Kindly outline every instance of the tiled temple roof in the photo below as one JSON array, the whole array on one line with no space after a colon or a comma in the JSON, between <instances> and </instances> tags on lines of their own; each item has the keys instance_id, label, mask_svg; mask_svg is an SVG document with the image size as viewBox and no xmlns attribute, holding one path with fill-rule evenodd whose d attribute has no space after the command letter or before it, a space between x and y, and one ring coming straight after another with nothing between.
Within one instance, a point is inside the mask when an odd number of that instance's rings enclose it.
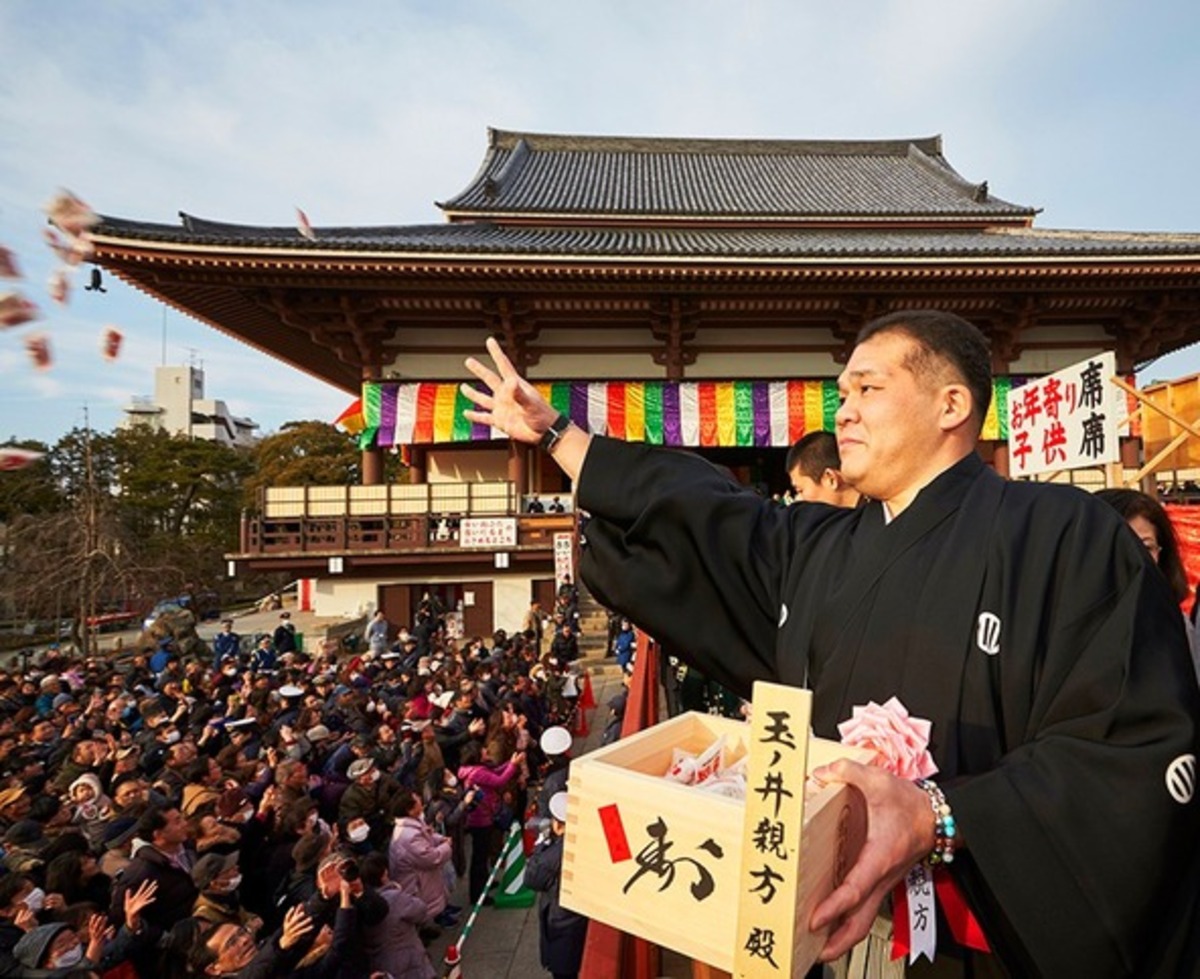
<instances>
[{"instance_id":1,"label":"tiled temple roof","mask_svg":"<svg viewBox=\"0 0 1200 979\"><path fill-rule=\"evenodd\" d=\"M285 250L299 253L368 253L378 256L437 256L542 259L753 261L888 259L1052 259L1187 255L1200 255L1200 234L1069 231L1006 226L985 229L789 227L692 227L508 225L490 221L379 227L316 228L316 241L303 238L295 228L226 224L183 215L181 225L146 223L108 217L93 231L97 238L241 250Z\"/></svg>"},{"instance_id":2,"label":"tiled temple roof","mask_svg":"<svg viewBox=\"0 0 1200 979\"><path fill-rule=\"evenodd\" d=\"M575 136L508 132L490 129L488 150L473 182L458 195L440 205L452 219L524 215L641 219L698 219L760 222L847 219L884 221L913 220L1031 221L1037 210L990 196L986 182L977 185L962 178L942 156L941 137L879 141L690 139Z\"/></svg>"}]
</instances>

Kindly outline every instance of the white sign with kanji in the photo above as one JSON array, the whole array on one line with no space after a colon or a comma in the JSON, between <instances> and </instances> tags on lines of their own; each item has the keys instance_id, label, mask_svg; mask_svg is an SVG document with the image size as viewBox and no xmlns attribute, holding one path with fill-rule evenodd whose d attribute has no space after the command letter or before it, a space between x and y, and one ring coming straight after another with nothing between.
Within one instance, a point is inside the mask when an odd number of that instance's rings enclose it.
<instances>
[{"instance_id":1,"label":"white sign with kanji","mask_svg":"<svg viewBox=\"0 0 1200 979\"><path fill-rule=\"evenodd\" d=\"M553 538L556 581L560 584L566 579L574 580L574 569L573 565L574 549L573 535L569 533L555 533Z\"/></svg>"},{"instance_id":2,"label":"white sign with kanji","mask_svg":"<svg viewBox=\"0 0 1200 979\"><path fill-rule=\"evenodd\" d=\"M493 518L463 518L460 523L459 543L461 548L477 547L500 548L509 548L517 546L517 522L516 518L495 517Z\"/></svg>"},{"instance_id":3,"label":"white sign with kanji","mask_svg":"<svg viewBox=\"0 0 1200 979\"><path fill-rule=\"evenodd\" d=\"M1124 394L1108 380L1116 374L1115 353L1108 351L1052 374L1011 389L1008 396L1009 438L1009 472L1012 477L1087 467L1118 461L1120 457L1118 429L1125 406Z\"/></svg>"}]
</instances>

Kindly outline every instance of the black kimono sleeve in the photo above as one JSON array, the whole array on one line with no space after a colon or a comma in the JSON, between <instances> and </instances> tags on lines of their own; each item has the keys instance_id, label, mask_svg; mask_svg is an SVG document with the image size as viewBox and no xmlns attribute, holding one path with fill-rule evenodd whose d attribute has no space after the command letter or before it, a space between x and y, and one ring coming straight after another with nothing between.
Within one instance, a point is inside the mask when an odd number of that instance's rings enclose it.
<instances>
[{"instance_id":1,"label":"black kimono sleeve","mask_svg":"<svg viewBox=\"0 0 1200 979\"><path fill-rule=\"evenodd\" d=\"M1193 792L1200 699L1190 676L1181 618L1164 582L1135 540L1104 511L1076 513L1051 558L1030 545L1023 560L1053 561L1051 594L1012 589L1004 616L1017 624L1019 604L1039 608L1028 633L1018 628L1008 654L1019 668L1001 673L1009 749L990 771L948 779L944 785L969 849L954 866L996 947L1016 974L1099 977L1176 975L1167 948L1187 926L1198 883L1185 878L1195 856L1199 823ZM1035 539L1051 535L1045 520L1025 524Z\"/></svg>"},{"instance_id":2,"label":"black kimono sleeve","mask_svg":"<svg viewBox=\"0 0 1200 979\"><path fill-rule=\"evenodd\" d=\"M754 679L774 679L777 630L783 611L782 586L798 540L815 524L844 512L817 504L783 508L759 497L696 455L594 437L580 478L577 502L593 517L586 525L581 574L592 594L608 608L619 611L703 672L741 696L748 696Z\"/></svg>"}]
</instances>

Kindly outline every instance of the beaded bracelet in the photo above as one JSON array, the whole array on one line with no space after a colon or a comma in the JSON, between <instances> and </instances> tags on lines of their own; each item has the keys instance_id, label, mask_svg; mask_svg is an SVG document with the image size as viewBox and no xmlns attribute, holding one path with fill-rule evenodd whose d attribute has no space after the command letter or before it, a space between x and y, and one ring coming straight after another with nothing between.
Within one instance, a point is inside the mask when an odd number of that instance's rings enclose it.
<instances>
[{"instance_id":1,"label":"beaded bracelet","mask_svg":"<svg viewBox=\"0 0 1200 979\"><path fill-rule=\"evenodd\" d=\"M928 863L932 866L953 863L956 843L957 829L951 809L940 787L934 782L924 779L916 779L915 784L927 793L934 817L935 845L928 858Z\"/></svg>"}]
</instances>

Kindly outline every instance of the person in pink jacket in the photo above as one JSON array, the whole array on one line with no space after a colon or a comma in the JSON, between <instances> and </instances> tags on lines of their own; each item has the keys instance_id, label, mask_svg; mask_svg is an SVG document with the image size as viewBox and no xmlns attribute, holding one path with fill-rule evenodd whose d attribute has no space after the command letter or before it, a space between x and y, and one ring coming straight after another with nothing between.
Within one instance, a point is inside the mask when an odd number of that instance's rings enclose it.
<instances>
[{"instance_id":1,"label":"person in pink jacket","mask_svg":"<svg viewBox=\"0 0 1200 979\"><path fill-rule=\"evenodd\" d=\"M425 822L423 802L420 796L406 790L398 794L392 809L395 818L394 827L388 850L388 877L402 889L420 898L427 906L429 921L442 918L446 910L448 897L447 880L444 869L452 858L452 845L449 837L439 834ZM445 925L451 922L439 919L438 924Z\"/></svg>"},{"instance_id":2,"label":"person in pink jacket","mask_svg":"<svg viewBox=\"0 0 1200 979\"><path fill-rule=\"evenodd\" d=\"M505 818L503 790L516 775L524 758L523 752L514 752L510 759L502 764L491 765L484 762L477 741L464 746L458 776L463 785L478 792L473 804L469 803L465 822L472 844L468 876L470 901L473 906L483 894L488 874L488 867L499 832L507 830L507 825L501 825ZM511 821L512 813L508 811L507 818Z\"/></svg>"}]
</instances>

